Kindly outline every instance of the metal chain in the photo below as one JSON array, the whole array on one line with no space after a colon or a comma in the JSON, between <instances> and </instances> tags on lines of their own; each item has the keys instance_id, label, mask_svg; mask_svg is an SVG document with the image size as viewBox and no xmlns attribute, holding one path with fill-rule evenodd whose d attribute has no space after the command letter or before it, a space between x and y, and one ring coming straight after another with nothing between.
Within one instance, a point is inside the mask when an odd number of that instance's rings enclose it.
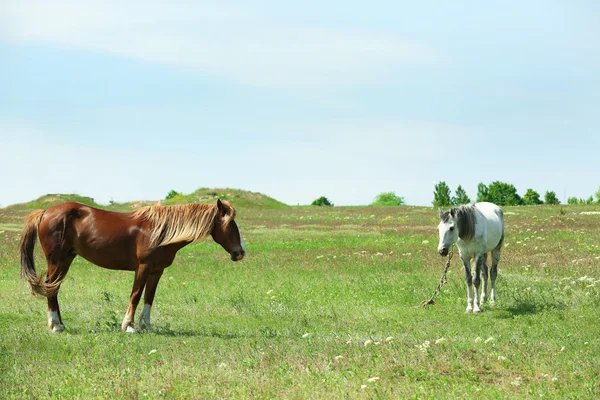
<instances>
[{"instance_id":1,"label":"metal chain","mask_svg":"<svg viewBox=\"0 0 600 400\"><path fill-rule=\"evenodd\" d=\"M453 249L451 249L449 254L448 255L448 260L447 260L443 274L433 294L429 300L427 300L423 301L422 306L422 307L426 307L429 305L435 305L434 298L440 294L440 291L443 285L447 283L447 273L450 267L450 263L453 255Z\"/></svg>"}]
</instances>

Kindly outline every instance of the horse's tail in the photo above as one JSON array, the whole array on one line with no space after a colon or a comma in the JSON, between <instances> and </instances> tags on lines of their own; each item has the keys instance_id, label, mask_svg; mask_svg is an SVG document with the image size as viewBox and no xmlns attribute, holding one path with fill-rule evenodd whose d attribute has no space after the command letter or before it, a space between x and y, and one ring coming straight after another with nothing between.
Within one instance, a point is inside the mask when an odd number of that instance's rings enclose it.
<instances>
[{"instance_id":1,"label":"horse's tail","mask_svg":"<svg viewBox=\"0 0 600 400\"><path fill-rule=\"evenodd\" d=\"M56 293L60 282L50 284L45 281L46 272L38 276L35 269L34 258L34 249L38 232L38 228L45 210L35 210L27 217L24 229L21 235L19 246L19 251L21 258L21 277L26 280L29 284L33 295L38 295L48 297Z\"/></svg>"}]
</instances>

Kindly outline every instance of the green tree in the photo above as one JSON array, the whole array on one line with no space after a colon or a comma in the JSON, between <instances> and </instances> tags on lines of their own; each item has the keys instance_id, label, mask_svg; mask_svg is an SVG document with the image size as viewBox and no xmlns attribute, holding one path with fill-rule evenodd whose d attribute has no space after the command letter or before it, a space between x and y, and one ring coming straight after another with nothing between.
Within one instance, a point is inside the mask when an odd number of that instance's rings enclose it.
<instances>
[{"instance_id":1,"label":"green tree","mask_svg":"<svg viewBox=\"0 0 600 400\"><path fill-rule=\"evenodd\" d=\"M370 205L374 206L376 205L391 206L397 206L404 205L405 201L403 197L395 195L395 192L383 192L376 196L374 202Z\"/></svg>"},{"instance_id":2,"label":"green tree","mask_svg":"<svg viewBox=\"0 0 600 400\"><path fill-rule=\"evenodd\" d=\"M553 191L546 191L544 196L544 200L545 204L552 205L556 205L560 204L560 202L556 195L557 194Z\"/></svg>"},{"instance_id":3,"label":"green tree","mask_svg":"<svg viewBox=\"0 0 600 400\"><path fill-rule=\"evenodd\" d=\"M489 195L489 190L487 186L483 183L479 183L478 185L477 202L484 202L491 201Z\"/></svg>"},{"instance_id":4,"label":"green tree","mask_svg":"<svg viewBox=\"0 0 600 400\"><path fill-rule=\"evenodd\" d=\"M540 197L539 193L532 189L527 189L527 191L523 197L523 204L526 205L538 205L543 203Z\"/></svg>"},{"instance_id":5,"label":"green tree","mask_svg":"<svg viewBox=\"0 0 600 400\"><path fill-rule=\"evenodd\" d=\"M600 204L600 187L599 187L595 194L596 198L596 203ZM592 198L592 196L589 197ZM593 203L593 198L592 201Z\"/></svg>"},{"instance_id":6,"label":"green tree","mask_svg":"<svg viewBox=\"0 0 600 400\"><path fill-rule=\"evenodd\" d=\"M328 200L325 196L321 196L312 202L311 205L316 206L329 206L333 207L334 205L333 203Z\"/></svg>"},{"instance_id":7,"label":"green tree","mask_svg":"<svg viewBox=\"0 0 600 400\"><path fill-rule=\"evenodd\" d=\"M182 194L174 190L172 190L168 192L165 199L168 200L173 198L177 196L181 196Z\"/></svg>"},{"instance_id":8,"label":"green tree","mask_svg":"<svg viewBox=\"0 0 600 400\"><path fill-rule=\"evenodd\" d=\"M449 186L443 180L435 185L434 190L434 196L433 205L437 207L445 207L451 205L451 194Z\"/></svg>"},{"instance_id":9,"label":"green tree","mask_svg":"<svg viewBox=\"0 0 600 400\"><path fill-rule=\"evenodd\" d=\"M518 194L516 188L512 184L496 181L491 183L488 189L488 193L489 201L501 206L507 206L518 205L522 204L522 199Z\"/></svg>"},{"instance_id":10,"label":"green tree","mask_svg":"<svg viewBox=\"0 0 600 400\"><path fill-rule=\"evenodd\" d=\"M584 202L587 204L593 204L594 200L593 201L593 197L591 194L590 197Z\"/></svg>"},{"instance_id":11,"label":"green tree","mask_svg":"<svg viewBox=\"0 0 600 400\"><path fill-rule=\"evenodd\" d=\"M471 203L471 201L463 187L459 185L456 190L455 196L452 197L452 204L455 205L460 205L467 204Z\"/></svg>"},{"instance_id":12,"label":"green tree","mask_svg":"<svg viewBox=\"0 0 600 400\"><path fill-rule=\"evenodd\" d=\"M585 200L583 199L579 199L576 197L569 197L567 200L567 202L569 205L584 204L585 202Z\"/></svg>"}]
</instances>

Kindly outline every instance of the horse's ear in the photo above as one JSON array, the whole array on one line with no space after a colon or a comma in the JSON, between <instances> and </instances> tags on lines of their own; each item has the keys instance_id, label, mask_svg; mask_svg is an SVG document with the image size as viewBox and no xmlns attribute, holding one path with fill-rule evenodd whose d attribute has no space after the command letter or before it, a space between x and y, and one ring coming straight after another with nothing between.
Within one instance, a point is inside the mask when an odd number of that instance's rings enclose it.
<instances>
[{"instance_id":1,"label":"horse's ear","mask_svg":"<svg viewBox=\"0 0 600 400\"><path fill-rule=\"evenodd\" d=\"M452 216L453 219L455 216L455 209L451 209L450 211L450 215Z\"/></svg>"},{"instance_id":2,"label":"horse's ear","mask_svg":"<svg viewBox=\"0 0 600 400\"><path fill-rule=\"evenodd\" d=\"M438 209L440 219L444 218L443 217L443 212L441 208L439 206Z\"/></svg>"},{"instance_id":3,"label":"horse's ear","mask_svg":"<svg viewBox=\"0 0 600 400\"><path fill-rule=\"evenodd\" d=\"M217 199L217 208L220 215L226 215L226 213L227 211L225 206L221 200L222 199Z\"/></svg>"}]
</instances>

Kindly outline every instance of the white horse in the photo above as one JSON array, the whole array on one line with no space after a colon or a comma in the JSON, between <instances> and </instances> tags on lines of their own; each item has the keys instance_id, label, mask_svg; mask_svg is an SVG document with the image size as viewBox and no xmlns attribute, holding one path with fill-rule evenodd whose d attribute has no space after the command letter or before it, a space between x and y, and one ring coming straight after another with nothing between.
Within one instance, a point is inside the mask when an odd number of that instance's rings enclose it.
<instances>
[{"instance_id":1,"label":"white horse","mask_svg":"<svg viewBox=\"0 0 600 400\"><path fill-rule=\"evenodd\" d=\"M492 263L490 272L492 285L491 294L491 304L495 302L496 298L495 291L495 283L497 275L497 269L504 237L504 223L503 212L497 205L487 202L481 202L454 208L445 212L439 210L440 222L438 226L440 239L438 247L438 251L441 256L447 256L452 245L456 242L460 257L464 265L468 296L466 312L472 312L477 313L481 311L480 306L486 301L488 270L486 262L489 251L492 255ZM483 273L483 286L479 302L477 297L481 281L480 274ZM474 281L471 272L471 259L475 266L475 277ZM473 282L475 286L475 292L473 292Z\"/></svg>"}]
</instances>

